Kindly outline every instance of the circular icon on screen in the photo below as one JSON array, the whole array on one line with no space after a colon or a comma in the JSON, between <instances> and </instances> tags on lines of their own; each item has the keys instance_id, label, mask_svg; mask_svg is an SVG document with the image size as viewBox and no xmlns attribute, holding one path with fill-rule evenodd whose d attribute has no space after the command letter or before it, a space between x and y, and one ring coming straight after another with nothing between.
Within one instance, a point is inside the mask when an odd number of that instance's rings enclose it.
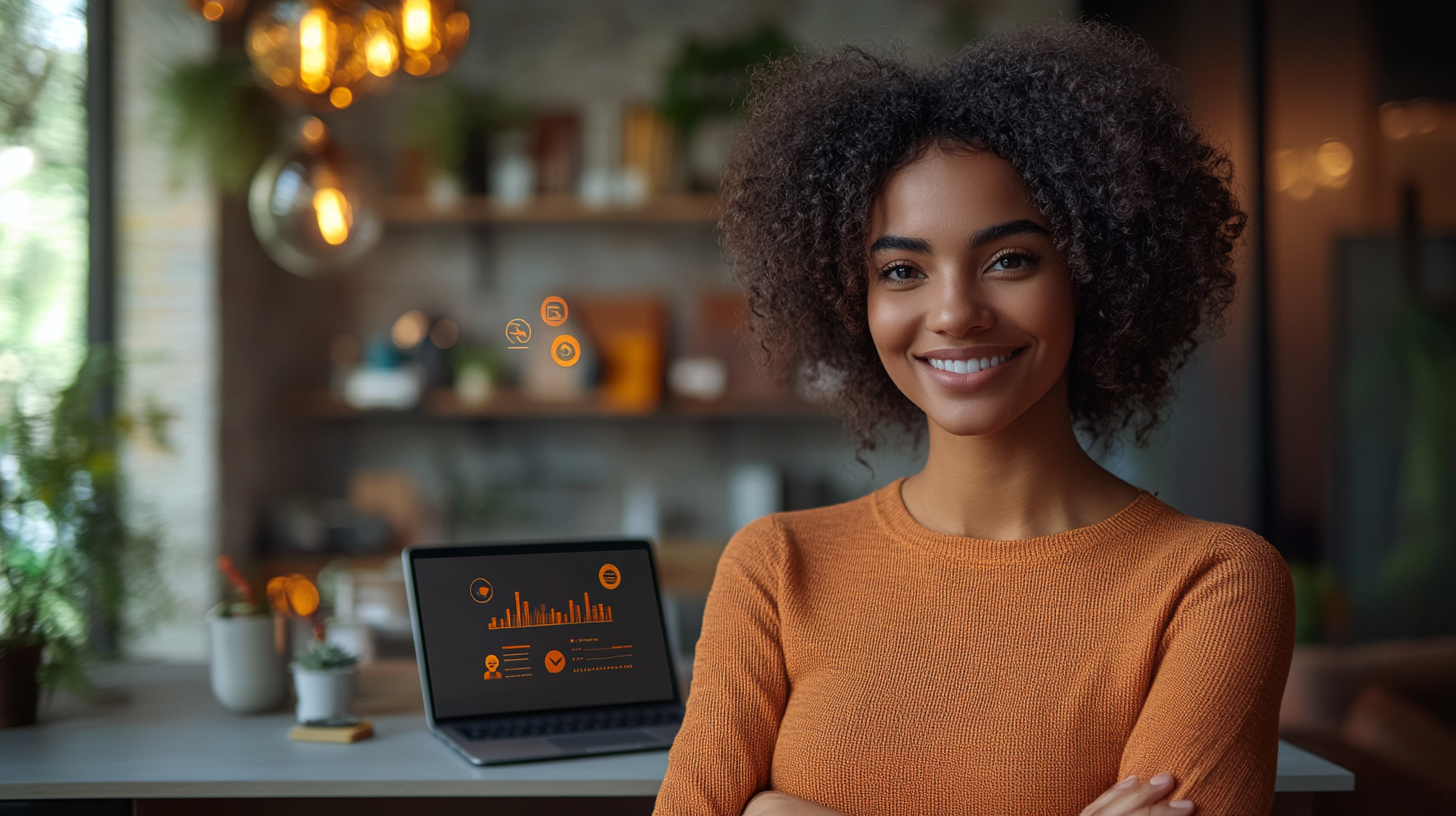
<instances>
[{"instance_id":1,"label":"circular icon on screen","mask_svg":"<svg viewBox=\"0 0 1456 816\"><path fill-rule=\"evenodd\" d=\"M557 650L550 650L545 657L545 666L548 672L553 673L559 673L564 669L565 661L563 654Z\"/></svg>"},{"instance_id":2,"label":"circular icon on screen","mask_svg":"<svg viewBox=\"0 0 1456 816\"><path fill-rule=\"evenodd\" d=\"M599 571L599 580L604 588L611 590L616 588L620 585L621 577L620 572L617 567L611 564L604 564Z\"/></svg>"},{"instance_id":3,"label":"circular icon on screen","mask_svg":"<svg viewBox=\"0 0 1456 816\"><path fill-rule=\"evenodd\" d=\"M566 321L568 314L568 308L566 302L559 296L546 297L541 306L541 318L548 326L555 327L562 325Z\"/></svg>"},{"instance_id":4,"label":"circular icon on screen","mask_svg":"<svg viewBox=\"0 0 1456 816\"><path fill-rule=\"evenodd\" d=\"M472 581L470 588L471 599L478 603L486 603L491 599L493 591L491 584L485 578L477 578Z\"/></svg>"},{"instance_id":5,"label":"circular icon on screen","mask_svg":"<svg viewBox=\"0 0 1456 816\"><path fill-rule=\"evenodd\" d=\"M517 318L508 322L506 329L506 335L514 347L524 347L530 340L532 333L531 327L525 320Z\"/></svg>"},{"instance_id":6,"label":"circular icon on screen","mask_svg":"<svg viewBox=\"0 0 1456 816\"><path fill-rule=\"evenodd\" d=\"M581 350L578 341L570 335L561 335L554 340L552 346L552 358L559 366L568 367L575 365L581 357Z\"/></svg>"}]
</instances>

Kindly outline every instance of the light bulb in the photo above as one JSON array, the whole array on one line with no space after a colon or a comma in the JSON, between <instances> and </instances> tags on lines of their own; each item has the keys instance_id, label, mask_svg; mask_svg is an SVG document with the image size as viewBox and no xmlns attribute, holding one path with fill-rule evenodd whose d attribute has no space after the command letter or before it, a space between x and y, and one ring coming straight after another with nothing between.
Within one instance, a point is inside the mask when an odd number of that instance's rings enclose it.
<instances>
[{"instance_id":1,"label":"light bulb","mask_svg":"<svg viewBox=\"0 0 1456 816\"><path fill-rule=\"evenodd\" d=\"M366 93L398 67L398 47L395 41L394 22L389 14L363 1L337 5L330 0L277 0L261 10L250 20L245 38L246 49L262 84L288 104L312 109L345 108L361 93Z\"/></svg>"},{"instance_id":2,"label":"light bulb","mask_svg":"<svg viewBox=\"0 0 1456 816\"><path fill-rule=\"evenodd\" d=\"M249 211L254 231L269 256L282 267L300 276L311 276L327 270L341 268L358 259L378 242L382 229L374 180L364 167L351 159L334 144L324 123L311 115L300 122L295 141L265 161L250 186Z\"/></svg>"},{"instance_id":3,"label":"light bulb","mask_svg":"<svg viewBox=\"0 0 1456 816\"><path fill-rule=\"evenodd\" d=\"M411 75L420 76L436 75L446 70L454 57L468 40L470 22L467 14L456 10L454 0L400 0L395 18L397 23L404 70Z\"/></svg>"}]
</instances>

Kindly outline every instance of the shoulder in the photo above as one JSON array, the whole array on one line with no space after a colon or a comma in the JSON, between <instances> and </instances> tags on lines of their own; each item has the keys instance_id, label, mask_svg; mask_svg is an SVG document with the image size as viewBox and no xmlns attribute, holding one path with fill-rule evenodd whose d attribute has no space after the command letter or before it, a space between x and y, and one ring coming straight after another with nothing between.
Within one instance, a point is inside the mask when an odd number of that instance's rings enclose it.
<instances>
[{"instance_id":1,"label":"shoulder","mask_svg":"<svg viewBox=\"0 0 1456 816\"><path fill-rule=\"evenodd\" d=\"M1292 607L1293 589L1287 564L1278 551L1259 535L1245 527L1193 518L1158 501L1160 513L1149 529L1154 535L1151 543L1161 556L1174 562L1176 570L1184 575L1186 594L1193 596L1208 596L1266 607Z\"/></svg>"},{"instance_id":2,"label":"shoulder","mask_svg":"<svg viewBox=\"0 0 1456 816\"><path fill-rule=\"evenodd\" d=\"M746 525L733 536L724 552L724 560L749 561L781 568L789 561L822 552L842 551L846 544L855 540L872 536L878 525L873 504L875 493L845 503L807 510L775 513L755 520Z\"/></svg>"}]
</instances>

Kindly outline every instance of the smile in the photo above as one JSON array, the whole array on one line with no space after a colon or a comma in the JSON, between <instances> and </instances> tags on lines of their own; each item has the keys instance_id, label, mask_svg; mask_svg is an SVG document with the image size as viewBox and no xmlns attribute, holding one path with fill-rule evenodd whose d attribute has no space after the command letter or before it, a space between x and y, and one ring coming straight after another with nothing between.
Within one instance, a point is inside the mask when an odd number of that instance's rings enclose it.
<instances>
[{"instance_id":1,"label":"smile","mask_svg":"<svg viewBox=\"0 0 1456 816\"><path fill-rule=\"evenodd\" d=\"M938 370L956 374L965 374L974 373L1002 365L1020 354L1023 349L1019 348L1010 352L995 356L966 359L956 359L922 358L933 367Z\"/></svg>"}]
</instances>

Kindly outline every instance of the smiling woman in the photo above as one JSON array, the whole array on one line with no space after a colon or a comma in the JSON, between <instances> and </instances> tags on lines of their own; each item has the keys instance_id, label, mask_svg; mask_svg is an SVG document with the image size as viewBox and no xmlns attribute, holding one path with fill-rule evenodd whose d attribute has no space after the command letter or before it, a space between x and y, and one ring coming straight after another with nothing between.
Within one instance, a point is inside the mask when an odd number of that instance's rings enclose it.
<instances>
[{"instance_id":1,"label":"smiling woman","mask_svg":"<svg viewBox=\"0 0 1456 816\"><path fill-rule=\"evenodd\" d=\"M836 403L867 448L881 425L895 421L929 436L925 468L863 499L834 507L765 517L740 530L722 556L704 617L687 711L657 803L657 813L826 814L950 813L1111 815L1268 814L1273 795L1279 701L1292 652L1292 590L1282 558L1249 530L1190 518L1104 470L1081 447L1075 426L1103 439L1129 426L1142 435L1158 423L1177 372L1232 299L1231 251L1244 223L1230 191L1230 163L1192 127L1162 67L1140 43L1098 25L1070 25L1004 35L970 47L945 64L921 69L851 50L822 60L784 63L770 73L725 176L724 236L755 315L754 332L781 375L824 366L840 372Z\"/></svg>"}]
</instances>

